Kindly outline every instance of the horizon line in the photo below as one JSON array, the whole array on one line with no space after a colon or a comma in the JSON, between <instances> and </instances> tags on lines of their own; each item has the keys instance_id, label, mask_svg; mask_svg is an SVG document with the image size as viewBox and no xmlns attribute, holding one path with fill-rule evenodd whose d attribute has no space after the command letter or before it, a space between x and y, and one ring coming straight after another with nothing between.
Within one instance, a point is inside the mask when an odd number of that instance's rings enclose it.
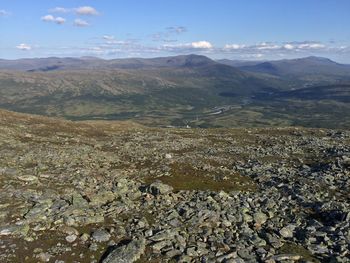
<instances>
[{"instance_id":1,"label":"horizon line","mask_svg":"<svg viewBox=\"0 0 350 263\"><path fill-rule=\"evenodd\" d=\"M136 59L146 59L167 58L171 57L192 56L199 56L208 58L214 61L226 60L235 61L258 61L263 62L272 61L295 60L300 59L313 58L326 59L334 62L340 64L348 65L350 62L344 63L338 61L327 57L319 56L303 56L292 58L270 59L257 59L259 58L251 59L241 59L229 58L225 57L216 59L212 58L212 57L201 54L198 54L193 53L189 54L183 54L167 56L142 57L129 57L111 58L107 58L96 56L58 56L36 57L24 57L12 59L0 58L0 60L5 61L17 61L21 60L40 59L51 59L55 58L58 59L71 59L69 58L78 59L97 59L107 61L117 60Z\"/></svg>"}]
</instances>

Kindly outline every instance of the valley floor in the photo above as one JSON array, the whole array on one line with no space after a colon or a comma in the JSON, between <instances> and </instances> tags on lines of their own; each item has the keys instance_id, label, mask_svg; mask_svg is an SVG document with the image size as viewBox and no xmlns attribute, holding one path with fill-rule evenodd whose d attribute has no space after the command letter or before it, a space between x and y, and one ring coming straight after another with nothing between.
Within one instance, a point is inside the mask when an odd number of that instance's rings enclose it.
<instances>
[{"instance_id":1,"label":"valley floor","mask_svg":"<svg viewBox=\"0 0 350 263\"><path fill-rule=\"evenodd\" d=\"M204 129L147 128L131 122L73 122L5 111L0 111L0 262L145 262L350 262L350 132L346 130L292 128Z\"/></svg>"}]
</instances>

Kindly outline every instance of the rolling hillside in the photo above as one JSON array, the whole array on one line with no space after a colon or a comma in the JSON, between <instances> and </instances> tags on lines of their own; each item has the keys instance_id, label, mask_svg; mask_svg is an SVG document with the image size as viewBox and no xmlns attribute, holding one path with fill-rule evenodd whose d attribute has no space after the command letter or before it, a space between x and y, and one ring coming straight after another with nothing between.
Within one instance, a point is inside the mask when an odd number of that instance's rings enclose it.
<instances>
[{"instance_id":1,"label":"rolling hillside","mask_svg":"<svg viewBox=\"0 0 350 263\"><path fill-rule=\"evenodd\" d=\"M234 66L245 72L249 72L267 74L285 78L290 78L317 81L338 81L343 79L350 80L350 65L342 64L337 63L329 59L320 57L315 57L311 56L306 58L278 60L276 61L265 61L261 62L257 61L246 62L227 60L220 60L219 62L227 65Z\"/></svg>"},{"instance_id":2,"label":"rolling hillside","mask_svg":"<svg viewBox=\"0 0 350 263\"><path fill-rule=\"evenodd\" d=\"M104 119L115 119L120 120L131 119L143 124L154 126L177 126L214 127L259 126L279 125L286 126L295 125L340 128L350 126L347 113L338 117L341 112L348 112L349 108L347 96L348 92L347 75L341 75L340 67L345 73L348 67L324 59L308 58L295 61L285 61L273 66L274 73L270 71L262 72L248 72L246 66L238 68L220 63L203 56L190 55L148 59L127 59L105 60L88 57L82 58L62 58L28 59L13 61L0 60L0 107L15 111L62 117L75 120ZM296 70L297 66L285 66L285 63L305 63L306 60L310 63L304 66L306 75L299 74ZM334 67L331 72L339 72L337 76L323 75L322 70L328 67ZM319 70L313 66L316 60L320 66ZM310 72L321 72L314 75ZM291 73L285 73L289 68Z\"/></svg>"}]
</instances>

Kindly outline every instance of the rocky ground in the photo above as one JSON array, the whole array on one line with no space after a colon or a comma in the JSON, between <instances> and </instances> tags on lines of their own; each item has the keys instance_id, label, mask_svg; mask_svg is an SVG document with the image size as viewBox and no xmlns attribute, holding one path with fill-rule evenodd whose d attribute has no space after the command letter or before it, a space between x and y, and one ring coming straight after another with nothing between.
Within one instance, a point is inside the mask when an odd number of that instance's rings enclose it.
<instances>
[{"instance_id":1,"label":"rocky ground","mask_svg":"<svg viewBox=\"0 0 350 263\"><path fill-rule=\"evenodd\" d=\"M270 262L350 262L350 131L288 128L256 129L155 129L142 127L132 123L98 122L77 123L0 111L0 262L53 262L57 263L84 262Z\"/></svg>"}]
</instances>

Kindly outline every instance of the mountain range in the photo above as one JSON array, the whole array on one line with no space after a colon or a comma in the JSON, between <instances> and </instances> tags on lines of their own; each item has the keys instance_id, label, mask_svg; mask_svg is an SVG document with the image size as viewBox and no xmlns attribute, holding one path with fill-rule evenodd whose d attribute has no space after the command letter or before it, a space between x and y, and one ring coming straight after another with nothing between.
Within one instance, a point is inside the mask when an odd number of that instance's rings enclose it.
<instances>
[{"instance_id":1,"label":"mountain range","mask_svg":"<svg viewBox=\"0 0 350 263\"><path fill-rule=\"evenodd\" d=\"M135 58L106 60L92 57L72 58L48 58L9 60L0 60L0 107L16 111L62 117L75 120L98 119L132 119L146 125L157 126L185 126L204 127L294 125L317 127L350 127L350 108L348 104L350 96L350 66L337 63L326 58L310 57L290 60L270 61L245 61L222 60L215 61L205 56L193 55L153 58L149 59Z\"/></svg>"},{"instance_id":2,"label":"mountain range","mask_svg":"<svg viewBox=\"0 0 350 263\"><path fill-rule=\"evenodd\" d=\"M15 70L33 72L41 71L68 70L102 70L125 69L134 69L157 68L169 68L188 67L188 68L201 66L205 66L217 64L214 60L209 59L208 57L196 55L183 55L181 56L152 58L148 59L140 58L114 59L110 60L106 60L94 57L69 58L71 57L64 58L52 57L47 58L8 60L0 60L0 69L5 70Z\"/></svg>"},{"instance_id":3,"label":"mountain range","mask_svg":"<svg viewBox=\"0 0 350 263\"><path fill-rule=\"evenodd\" d=\"M350 65L342 64L337 63L329 59L320 57L311 56L309 57L294 59L288 59L272 61L250 61L246 62L242 61L227 60L219 60L218 62L231 66L239 68L241 70L249 72L260 73L273 75L281 77L298 78L306 80L312 77L317 80L326 79L326 77L330 78L341 79L345 78L348 79L350 78Z\"/></svg>"}]
</instances>

